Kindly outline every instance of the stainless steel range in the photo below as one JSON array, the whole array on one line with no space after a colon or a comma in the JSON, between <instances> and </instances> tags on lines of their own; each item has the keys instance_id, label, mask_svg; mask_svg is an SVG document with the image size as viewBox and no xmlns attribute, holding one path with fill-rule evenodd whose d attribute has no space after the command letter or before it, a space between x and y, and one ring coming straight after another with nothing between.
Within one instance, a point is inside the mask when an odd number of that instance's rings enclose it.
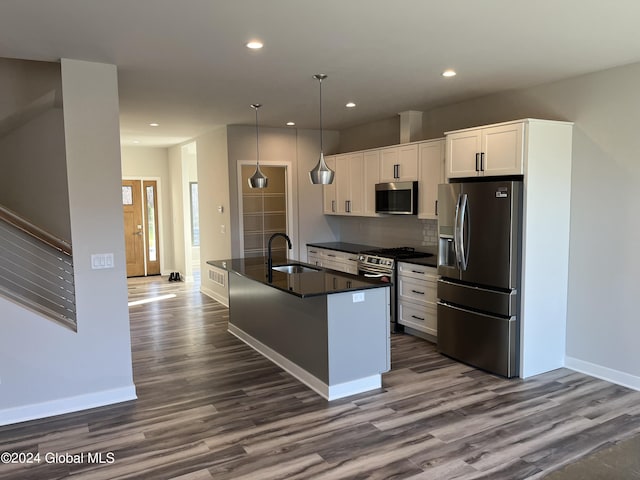
<instances>
[{"instance_id":1,"label":"stainless steel range","mask_svg":"<svg viewBox=\"0 0 640 480\"><path fill-rule=\"evenodd\" d=\"M397 277L396 266L398 261L416 258L422 258L432 256L432 254L418 251L411 247L401 247L397 248L384 248L360 252L358 259L358 273L367 277L374 277L392 283L390 305L390 310L391 330L396 333L404 331L403 326L397 323Z\"/></svg>"}]
</instances>

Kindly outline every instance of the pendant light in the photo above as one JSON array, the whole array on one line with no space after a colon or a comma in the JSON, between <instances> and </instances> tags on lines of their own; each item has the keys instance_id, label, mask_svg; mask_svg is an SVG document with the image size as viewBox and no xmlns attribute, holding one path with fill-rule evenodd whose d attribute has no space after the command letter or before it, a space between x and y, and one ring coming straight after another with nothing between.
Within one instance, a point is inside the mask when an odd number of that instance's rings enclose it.
<instances>
[{"instance_id":1,"label":"pendant light","mask_svg":"<svg viewBox=\"0 0 640 480\"><path fill-rule=\"evenodd\" d=\"M256 122L255 120L256 128L256 169L254 173L248 180L250 188L266 188L268 184L268 178L264 175L259 166L259 147L258 124L258 110L261 106L261 104L252 104L251 107L255 110Z\"/></svg>"},{"instance_id":2,"label":"pendant light","mask_svg":"<svg viewBox=\"0 0 640 480\"><path fill-rule=\"evenodd\" d=\"M322 114L322 80L327 78L327 74L317 74L313 77L319 81L320 91L320 154L318 164L308 173L312 184L331 184L333 181L335 172L328 167L324 159L323 150Z\"/></svg>"}]
</instances>

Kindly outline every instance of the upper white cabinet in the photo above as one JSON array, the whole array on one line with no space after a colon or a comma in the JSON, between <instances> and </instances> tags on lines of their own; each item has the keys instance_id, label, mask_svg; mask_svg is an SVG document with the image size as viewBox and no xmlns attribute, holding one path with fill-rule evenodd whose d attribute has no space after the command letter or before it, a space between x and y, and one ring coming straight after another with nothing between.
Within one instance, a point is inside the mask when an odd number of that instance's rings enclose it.
<instances>
[{"instance_id":1,"label":"upper white cabinet","mask_svg":"<svg viewBox=\"0 0 640 480\"><path fill-rule=\"evenodd\" d=\"M412 144L400 145L392 147L384 148L380 150L380 182L413 181L418 181L418 145L414 143Z\"/></svg>"},{"instance_id":2,"label":"upper white cabinet","mask_svg":"<svg viewBox=\"0 0 640 480\"><path fill-rule=\"evenodd\" d=\"M425 219L437 219L437 206L438 184L444 183L444 168L445 160L444 156L445 148L445 139L438 139L436 140L422 142L418 144L419 158L418 166L419 182L419 195L418 218Z\"/></svg>"},{"instance_id":3,"label":"upper white cabinet","mask_svg":"<svg viewBox=\"0 0 640 480\"><path fill-rule=\"evenodd\" d=\"M338 214L337 208L336 189L337 180L334 175L334 181L333 184L323 185L323 214ZM336 169L336 158L340 156L325 156L325 162L329 168L335 171Z\"/></svg>"},{"instance_id":4,"label":"upper white cabinet","mask_svg":"<svg viewBox=\"0 0 640 480\"><path fill-rule=\"evenodd\" d=\"M329 156L325 157L326 164L335 171L334 183L323 186L323 212L330 215L381 216L375 212L375 185L379 183L399 181L419 181L419 202L418 218L431 219L437 218L437 184L444 182L444 139L427 141Z\"/></svg>"},{"instance_id":5,"label":"upper white cabinet","mask_svg":"<svg viewBox=\"0 0 640 480\"><path fill-rule=\"evenodd\" d=\"M341 155L336 158L335 173L336 201L337 205L336 209L338 214L345 215L363 215L364 193L364 156L363 152L350 153L352 154Z\"/></svg>"},{"instance_id":6,"label":"upper white cabinet","mask_svg":"<svg viewBox=\"0 0 640 480\"><path fill-rule=\"evenodd\" d=\"M459 178L479 176L520 175L524 174L524 160L523 143L526 121L519 121L478 128L468 129L446 133L446 178Z\"/></svg>"},{"instance_id":7,"label":"upper white cabinet","mask_svg":"<svg viewBox=\"0 0 640 480\"><path fill-rule=\"evenodd\" d=\"M364 170L364 195L363 216L379 216L375 210L375 185L380 182L380 150L372 150L363 152Z\"/></svg>"}]
</instances>

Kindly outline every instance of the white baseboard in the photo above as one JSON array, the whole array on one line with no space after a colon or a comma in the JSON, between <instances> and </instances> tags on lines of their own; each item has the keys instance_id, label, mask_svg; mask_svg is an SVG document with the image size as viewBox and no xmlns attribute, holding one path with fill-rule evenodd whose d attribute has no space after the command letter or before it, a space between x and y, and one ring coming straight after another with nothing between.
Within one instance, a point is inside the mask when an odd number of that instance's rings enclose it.
<instances>
[{"instance_id":1,"label":"white baseboard","mask_svg":"<svg viewBox=\"0 0 640 480\"><path fill-rule=\"evenodd\" d=\"M640 377L631 374L592 363L571 357L567 356L565 358L565 367L575 371L608 381L634 390L640 391Z\"/></svg>"},{"instance_id":2,"label":"white baseboard","mask_svg":"<svg viewBox=\"0 0 640 480\"><path fill-rule=\"evenodd\" d=\"M131 386L71 397L64 398L47 402L27 405L0 410L0 426L8 425L43 418L74 412L123 402L137 399L135 385Z\"/></svg>"},{"instance_id":3,"label":"white baseboard","mask_svg":"<svg viewBox=\"0 0 640 480\"><path fill-rule=\"evenodd\" d=\"M381 375L377 374L367 377L335 385L328 385L296 364L261 342L234 325L228 324L228 330L229 332L271 361L282 368L303 383L329 401L353 395L382 387Z\"/></svg>"},{"instance_id":4,"label":"white baseboard","mask_svg":"<svg viewBox=\"0 0 640 480\"><path fill-rule=\"evenodd\" d=\"M228 299L217 293L201 285L200 292L215 300L223 305L228 308Z\"/></svg>"}]
</instances>

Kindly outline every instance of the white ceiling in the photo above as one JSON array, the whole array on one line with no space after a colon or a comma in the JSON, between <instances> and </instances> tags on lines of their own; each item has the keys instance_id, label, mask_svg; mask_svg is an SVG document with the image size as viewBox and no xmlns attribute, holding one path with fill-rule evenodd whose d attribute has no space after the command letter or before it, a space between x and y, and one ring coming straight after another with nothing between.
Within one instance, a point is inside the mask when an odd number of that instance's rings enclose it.
<instances>
[{"instance_id":1,"label":"white ceiling","mask_svg":"<svg viewBox=\"0 0 640 480\"><path fill-rule=\"evenodd\" d=\"M422 110L494 92L548 82L606 68L640 61L640 0L138 0L0 0L0 57L55 61L64 57L118 65L122 141L126 146L139 139L141 145L164 146L179 143L223 124L253 124L255 118L250 103L261 103L260 126L282 126L291 119L301 128L318 128L318 82L311 77L316 73L329 74L323 85L323 116L326 129L341 129L392 116L404 110ZM244 44L255 37L266 45L258 52L249 51ZM454 68L459 75L448 80L440 75L445 68ZM344 108L347 100L358 103L355 109ZM160 127L149 127L149 122L159 122Z\"/></svg>"}]
</instances>

